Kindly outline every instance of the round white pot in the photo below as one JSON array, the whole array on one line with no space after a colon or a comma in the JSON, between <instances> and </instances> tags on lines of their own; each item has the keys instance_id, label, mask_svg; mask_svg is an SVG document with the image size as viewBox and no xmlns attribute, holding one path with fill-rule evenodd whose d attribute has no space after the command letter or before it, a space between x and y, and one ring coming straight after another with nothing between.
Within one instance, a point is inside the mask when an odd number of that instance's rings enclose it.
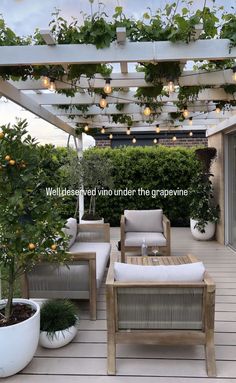
<instances>
[{"instance_id":1,"label":"round white pot","mask_svg":"<svg viewBox=\"0 0 236 383\"><path fill-rule=\"evenodd\" d=\"M45 331L41 331L40 333L39 342L40 346L53 349L62 347L66 345L71 342L76 335L78 330L77 326L75 325L67 329L59 331L56 331L53 336L52 336Z\"/></svg>"},{"instance_id":2,"label":"round white pot","mask_svg":"<svg viewBox=\"0 0 236 383\"><path fill-rule=\"evenodd\" d=\"M0 327L0 378L13 375L25 368L32 359L37 348L38 344L40 329L40 307L36 302L25 299L14 299L13 303L23 303L31 305L36 311L32 317L20 323L5 327ZM6 301L1 299L0 305L3 305Z\"/></svg>"},{"instance_id":3,"label":"round white pot","mask_svg":"<svg viewBox=\"0 0 236 383\"><path fill-rule=\"evenodd\" d=\"M99 220L82 220L81 218L80 223L81 224L103 224L104 222L104 218L103 218Z\"/></svg>"},{"instance_id":4,"label":"round white pot","mask_svg":"<svg viewBox=\"0 0 236 383\"><path fill-rule=\"evenodd\" d=\"M201 233L198 229L199 228L195 228L195 226L197 222L198 221L191 218L190 221L191 232L193 236L196 240L209 240L214 236L215 232L215 223L209 222L206 224L205 229L205 233Z\"/></svg>"}]
</instances>

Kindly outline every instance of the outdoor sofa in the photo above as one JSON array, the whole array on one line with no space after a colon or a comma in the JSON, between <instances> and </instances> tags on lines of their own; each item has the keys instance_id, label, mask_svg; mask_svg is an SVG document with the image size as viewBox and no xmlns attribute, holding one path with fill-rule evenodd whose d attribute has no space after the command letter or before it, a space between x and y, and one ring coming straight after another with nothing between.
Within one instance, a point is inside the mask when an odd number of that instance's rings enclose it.
<instances>
[{"instance_id":1,"label":"outdoor sofa","mask_svg":"<svg viewBox=\"0 0 236 383\"><path fill-rule=\"evenodd\" d=\"M65 230L66 234L70 235L70 240L68 252L73 255L73 259L65 265L52 264L46 263L41 263L35 266L33 270L24 275L23 295L28 298L57 298L80 299L88 299L90 303L90 320L96 320L96 305L97 291L101 286L105 270L107 266L111 250L110 239L110 229L109 224L77 224L76 219L70 218L67 222Z\"/></svg>"}]
</instances>

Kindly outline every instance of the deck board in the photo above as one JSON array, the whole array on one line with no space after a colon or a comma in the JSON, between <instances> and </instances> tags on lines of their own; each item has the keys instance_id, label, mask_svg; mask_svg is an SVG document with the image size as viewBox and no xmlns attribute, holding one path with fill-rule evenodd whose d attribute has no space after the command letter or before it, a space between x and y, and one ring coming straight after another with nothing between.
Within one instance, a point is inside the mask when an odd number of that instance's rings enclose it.
<instances>
[{"instance_id":1,"label":"deck board","mask_svg":"<svg viewBox=\"0 0 236 383\"><path fill-rule=\"evenodd\" d=\"M39 347L33 360L22 372L13 377L1 380L11 383L66 383L126 383L190 383L225 383L236 382L236 254L232 251L214 241L204 242L192 240L189 228L173 228L172 233L172 254L177 256L192 254L204 262L205 266L216 282L216 311L215 334L216 358L218 377L213 379L207 378L205 367L204 350L202 346L190 347L170 347L134 345L117 345L117 376L106 376L106 355L107 351L106 342L106 316L105 289L103 285L98 295L98 321L89 321L88 303L79 303L80 326L78 334L71 344L61 349L55 350L47 350ZM119 229L112 227L111 232L114 254L117 250L116 245L119 238Z\"/></svg>"}]
</instances>

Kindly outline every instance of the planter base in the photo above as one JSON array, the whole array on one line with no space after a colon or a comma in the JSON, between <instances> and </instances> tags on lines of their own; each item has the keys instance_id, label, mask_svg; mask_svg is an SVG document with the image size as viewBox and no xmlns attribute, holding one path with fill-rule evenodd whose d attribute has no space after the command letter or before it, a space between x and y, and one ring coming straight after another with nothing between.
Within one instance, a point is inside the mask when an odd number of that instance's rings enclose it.
<instances>
[{"instance_id":1,"label":"planter base","mask_svg":"<svg viewBox=\"0 0 236 383\"><path fill-rule=\"evenodd\" d=\"M31 305L36 311L33 316L26 320L17 324L5 327L0 327L0 378L13 375L25 368L32 359L38 346L40 327L40 309L38 303L24 299L14 299L14 303L21 303ZM5 301L1 299L0 305L4 305Z\"/></svg>"},{"instance_id":2,"label":"planter base","mask_svg":"<svg viewBox=\"0 0 236 383\"><path fill-rule=\"evenodd\" d=\"M190 219L190 222L191 232L194 238L194 239L202 241L204 241L212 239L215 233L215 223L209 222L206 224L205 229L205 233L201 233L195 226L198 220Z\"/></svg>"},{"instance_id":3,"label":"planter base","mask_svg":"<svg viewBox=\"0 0 236 383\"><path fill-rule=\"evenodd\" d=\"M40 333L39 342L40 346L47 348L53 349L62 347L66 345L71 342L76 335L77 333L77 326L71 326L71 327L62 331L56 331L53 337L49 335L48 335L46 331L41 331Z\"/></svg>"}]
</instances>

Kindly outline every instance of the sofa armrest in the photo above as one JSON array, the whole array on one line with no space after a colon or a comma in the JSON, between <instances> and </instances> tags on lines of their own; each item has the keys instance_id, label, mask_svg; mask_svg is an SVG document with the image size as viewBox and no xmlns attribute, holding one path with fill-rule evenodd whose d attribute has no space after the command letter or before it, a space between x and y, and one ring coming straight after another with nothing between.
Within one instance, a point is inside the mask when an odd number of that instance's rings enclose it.
<instances>
[{"instance_id":1,"label":"sofa armrest","mask_svg":"<svg viewBox=\"0 0 236 383\"><path fill-rule=\"evenodd\" d=\"M124 262L125 262L125 216L123 215L121 216L120 225L120 236L121 252L121 261Z\"/></svg>"},{"instance_id":2,"label":"sofa armrest","mask_svg":"<svg viewBox=\"0 0 236 383\"><path fill-rule=\"evenodd\" d=\"M106 242L110 243L110 225L109 223L105 223L103 224L78 224L78 232L77 236L80 233L92 233L96 234L97 233L101 234L101 239L95 241L98 242ZM89 242L93 242L92 240Z\"/></svg>"},{"instance_id":3,"label":"sofa armrest","mask_svg":"<svg viewBox=\"0 0 236 383\"><path fill-rule=\"evenodd\" d=\"M170 247L171 241L170 224L170 220L163 214L163 232L165 239L166 237L167 247L167 255L171 255L171 251Z\"/></svg>"}]
</instances>

